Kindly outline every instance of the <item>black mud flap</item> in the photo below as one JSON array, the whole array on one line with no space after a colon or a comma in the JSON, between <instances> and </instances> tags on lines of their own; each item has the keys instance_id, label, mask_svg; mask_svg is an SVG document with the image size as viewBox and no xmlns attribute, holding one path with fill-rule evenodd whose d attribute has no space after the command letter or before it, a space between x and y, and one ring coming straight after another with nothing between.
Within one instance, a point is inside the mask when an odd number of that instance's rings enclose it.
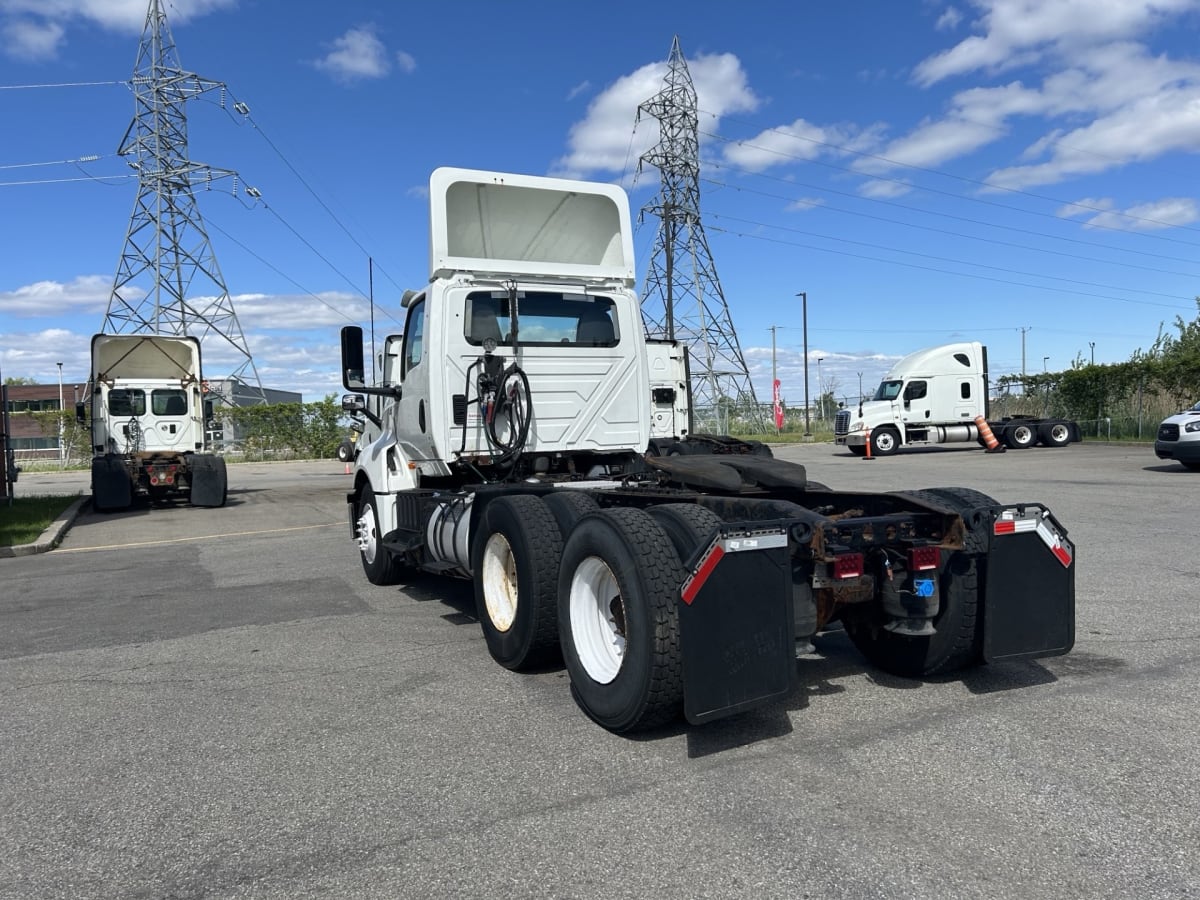
<instances>
[{"instance_id":1,"label":"black mud flap","mask_svg":"<svg viewBox=\"0 0 1200 900\"><path fill-rule=\"evenodd\" d=\"M1070 651L1075 641L1075 547L1067 538L1066 531L1041 504L1000 506L994 513L984 584L983 657L989 662L1060 655Z\"/></svg>"},{"instance_id":2,"label":"black mud flap","mask_svg":"<svg viewBox=\"0 0 1200 900\"><path fill-rule=\"evenodd\" d=\"M190 478L190 501L193 506L202 507L220 507L225 504L227 496L227 472L225 458L208 454L196 454L191 457L189 466Z\"/></svg>"},{"instance_id":3,"label":"black mud flap","mask_svg":"<svg viewBox=\"0 0 1200 900\"><path fill-rule=\"evenodd\" d=\"M694 559L689 577L684 581L679 602L684 688L684 711L689 723L699 724L767 704L793 692L796 674L793 595L789 549L786 529L734 535L722 528L708 547Z\"/></svg>"},{"instance_id":4,"label":"black mud flap","mask_svg":"<svg viewBox=\"0 0 1200 900\"><path fill-rule=\"evenodd\" d=\"M111 454L106 455L93 458L91 476L93 509L99 512L126 509L132 504L133 487L122 457Z\"/></svg>"}]
</instances>

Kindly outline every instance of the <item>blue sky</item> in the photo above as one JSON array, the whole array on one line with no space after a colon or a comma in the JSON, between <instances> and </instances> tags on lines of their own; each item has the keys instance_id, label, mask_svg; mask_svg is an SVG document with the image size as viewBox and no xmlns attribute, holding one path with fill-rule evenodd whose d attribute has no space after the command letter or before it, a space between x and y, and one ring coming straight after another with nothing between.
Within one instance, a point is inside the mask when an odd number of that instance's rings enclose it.
<instances>
[{"instance_id":1,"label":"blue sky","mask_svg":"<svg viewBox=\"0 0 1200 900\"><path fill-rule=\"evenodd\" d=\"M993 374L1015 373L1030 372L1125 360L1180 317L1194 319L1200 274L1200 214L1194 186L1200 135L1200 0L1004 0L706 3L452 2L425 4L362 0L167 0L168 16L183 67L229 86L224 110L215 92L187 105L191 159L240 173L236 196L228 179L195 196L264 385L301 391L308 400L337 392L337 329L369 322L368 256L373 259L376 334L398 329L400 293L428 279L426 184L433 168L447 165L618 182L628 186L635 215L657 187L653 168L636 177L637 158L656 138L653 120L637 122L636 107L659 91L673 36L678 35L699 95L703 213L708 241L757 394L770 399L772 325L783 398L795 404L804 398L800 291L807 292L810 386L852 398L905 352L955 339L988 343ZM130 168L115 152L135 111L129 87L147 0L0 0L0 372L47 381L85 379L89 338L102 324L135 197ZM644 273L656 223L648 218L634 241ZM205 348L208 375L237 364L219 348ZM249 118L231 111L234 100L249 106Z\"/></svg>"}]
</instances>

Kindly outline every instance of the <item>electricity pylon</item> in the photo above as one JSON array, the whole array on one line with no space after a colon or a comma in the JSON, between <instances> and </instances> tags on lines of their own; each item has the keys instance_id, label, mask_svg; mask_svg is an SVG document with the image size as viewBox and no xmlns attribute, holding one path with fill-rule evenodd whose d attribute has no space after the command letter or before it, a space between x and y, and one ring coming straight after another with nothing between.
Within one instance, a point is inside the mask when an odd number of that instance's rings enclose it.
<instances>
[{"instance_id":1,"label":"electricity pylon","mask_svg":"<svg viewBox=\"0 0 1200 900\"><path fill-rule=\"evenodd\" d=\"M223 343L234 351L236 363L230 377L249 386L264 403L265 394L195 200L194 187L211 188L215 183L230 180L232 194L238 192L238 173L193 162L188 157L186 100L219 89L224 103L225 84L183 70L161 1L151 0L139 47L132 82L136 112L117 153L128 158L138 177L138 192L114 282L102 331L197 336L206 346ZM258 196L252 187L246 193Z\"/></svg>"},{"instance_id":2,"label":"electricity pylon","mask_svg":"<svg viewBox=\"0 0 1200 900\"><path fill-rule=\"evenodd\" d=\"M706 238L700 213L700 171L697 96L676 35L672 45L663 89L638 107L638 120L644 113L660 122L659 142L639 158L638 175L646 163L659 171L660 191L640 210L639 223L650 213L660 220L642 294L643 323L648 337L678 340L689 348L693 413L697 431L729 432L732 416L740 427L758 433L766 430Z\"/></svg>"}]
</instances>

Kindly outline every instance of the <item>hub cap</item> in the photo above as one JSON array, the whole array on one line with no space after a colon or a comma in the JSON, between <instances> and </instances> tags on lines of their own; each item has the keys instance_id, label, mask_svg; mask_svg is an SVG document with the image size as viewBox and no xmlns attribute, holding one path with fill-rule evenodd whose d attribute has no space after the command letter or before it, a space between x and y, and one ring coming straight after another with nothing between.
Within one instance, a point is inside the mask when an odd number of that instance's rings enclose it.
<instances>
[{"instance_id":1,"label":"hub cap","mask_svg":"<svg viewBox=\"0 0 1200 900\"><path fill-rule=\"evenodd\" d=\"M581 562L573 576L570 589L570 619L572 636L581 665L593 680L602 684L611 683L618 675L624 658L626 646L626 612L617 581L607 564L598 558L590 557Z\"/></svg>"}]
</instances>

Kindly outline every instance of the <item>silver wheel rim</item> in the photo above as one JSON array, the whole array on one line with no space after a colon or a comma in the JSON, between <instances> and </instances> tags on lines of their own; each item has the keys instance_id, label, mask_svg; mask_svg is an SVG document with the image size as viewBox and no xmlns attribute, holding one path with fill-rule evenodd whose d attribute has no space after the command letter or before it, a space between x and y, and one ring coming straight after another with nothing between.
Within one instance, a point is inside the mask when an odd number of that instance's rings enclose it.
<instances>
[{"instance_id":1,"label":"silver wheel rim","mask_svg":"<svg viewBox=\"0 0 1200 900\"><path fill-rule=\"evenodd\" d=\"M378 544L374 513L372 506L368 504L364 508L356 523L356 535L358 547L365 561L369 564L373 564L376 557Z\"/></svg>"},{"instance_id":2,"label":"silver wheel rim","mask_svg":"<svg viewBox=\"0 0 1200 900\"><path fill-rule=\"evenodd\" d=\"M1057 424L1051 427L1051 438L1054 443L1062 443L1066 441L1068 431L1065 425Z\"/></svg>"},{"instance_id":3,"label":"silver wheel rim","mask_svg":"<svg viewBox=\"0 0 1200 900\"><path fill-rule=\"evenodd\" d=\"M597 683L608 684L616 678L620 671L626 652L626 611L617 580L605 562L596 557L588 557L579 564L572 578L570 590L570 618L572 639L577 656L587 675Z\"/></svg>"},{"instance_id":4,"label":"silver wheel rim","mask_svg":"<svg viewBox=\"0 0 1200 900\"><path fill-rule=\"evenodd\" d=\"M881 452L890 452L894 447L894 440L891 433L885 431L876 436L876 447Z\"/></svg>"},{"instance_id":5,"label":"silver wheel rim","mask_svg":"<svg viewBox=\"0 0 1200 900\"><path fill-rule=\"evenodd\" d=\"M1026 426L1020 426L1014 430L1014 437L1018 444L1025 445L1033 442L1034 437L1032 429Z\"/></svg>"},{"instance_id":6,"label":"silver wheel rim","mask_svg":"<svg viewBox=\"0 0 1200 900\"><path fill-rule=\"evenodd\" d=\"M486 610L490 621L498 632L508 632L514 624L518 603L518 580L515 557L507 540L502 533L490 534L484 549L480 574Z\"/></svg>"}]
</instances>

